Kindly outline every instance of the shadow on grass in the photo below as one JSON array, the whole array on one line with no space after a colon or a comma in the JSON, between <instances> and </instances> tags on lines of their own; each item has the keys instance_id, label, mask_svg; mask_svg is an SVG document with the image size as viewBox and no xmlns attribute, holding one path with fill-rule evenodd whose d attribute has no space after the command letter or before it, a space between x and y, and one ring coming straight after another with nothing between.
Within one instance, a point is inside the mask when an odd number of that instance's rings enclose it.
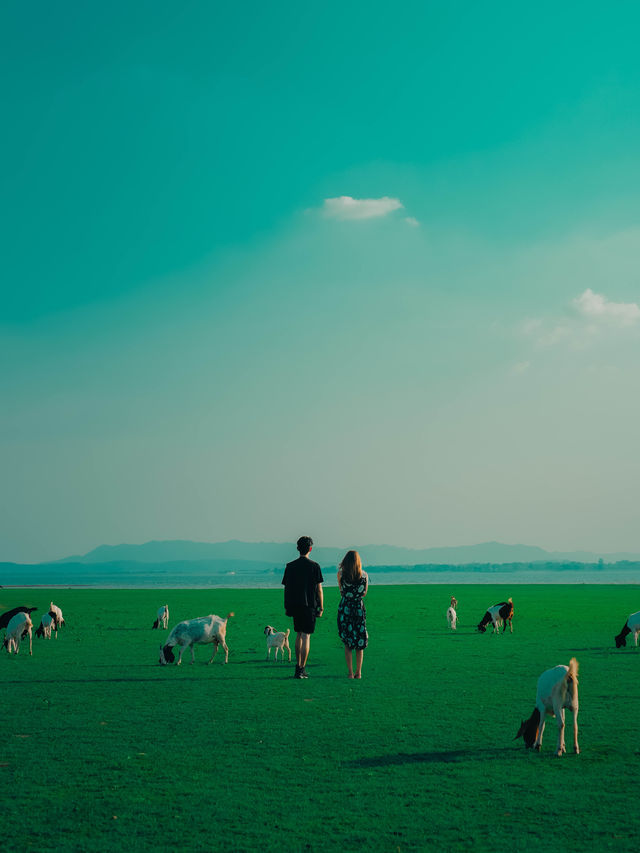
<instances>
[{"instance_id":1,"label":"shadow on grass","mask_svg":"<svg viewBox=\"0 0 640 853\"><path fill-rule=\"evenodd\" d=\"M349 762L344 762L348 767L363 768L381 767L417 763L453 763L465 761L485 761L490 758L495 759L502 751L494 749L469 749L467 750L445 750L411 753L401 753L362 758ZM522 756L527 754L524 752L518 751Z\"/></svg>"},{"instance_id":2,"label":"shadow on grass","mask_svg":"<svg viewBox=\"0 0 640 853\"><path fill-rule=\"evenodd\" d=\"M611 646L599 647L590 647L576 648L572 647L567 653L573 654L588 653L594 656L604 656L621 651L615 648L615 645Z\"/></svg>"},{"instance_id":3,"label":"shadow on grass","mask_svg":"<svg viewBox=\"0 0 640 853\"><path fill-rule=\"evenodd\" d=\"M29 679L28 682L23 680L3 680L3 684L28 685L39 684L45 685L66 684L90 684L113 683L131 683L142 684L150 682L159 682L166 683L168 678L158 677L146 678L142 683L139 678L135 677L128 678L92 677L93 678L41 679ZM202 681L201 679L188 677L181 679L181 682L188 681Z\"/></svg>"},{"instance_id":4,"label":"shadow on grass","mask_svg":"<svg viewBox=\"0 0 640 853\"><path fill-rule=\"evenodd\" d=\"M506 758L511 762L515 760L541 762L548 760L555 763L559 761L554 750L549 748L541 753L519 747L499 749L486 749L444 750L414 753L401 753L357 759L349 762L345 762L345 766L363 769L422 763L439 763L482 762L499 758ZM582 755L574 756L572 752L563 756L560 763L567 764L573 760L588 761ZM598 756L591 756L592 760L603 760Z\"/></svg>"}]
</instances>

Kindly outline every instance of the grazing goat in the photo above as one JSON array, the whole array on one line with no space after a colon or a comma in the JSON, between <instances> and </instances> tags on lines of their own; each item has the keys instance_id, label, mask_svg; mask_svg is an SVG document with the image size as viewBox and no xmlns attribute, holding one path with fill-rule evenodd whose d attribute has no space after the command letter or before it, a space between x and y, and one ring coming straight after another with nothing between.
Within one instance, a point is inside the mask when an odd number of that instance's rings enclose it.
<instances>
[{"instance_id":1,"label":"grazing goat","mask_svg":"<svg viewBox=\"0 0 640 853\"><path fill-rule=\"evenodd\" d=\"M267 662L270 658L270 654L271 648L275 648L275 661L277 661L278 652L280 649L282 662L284 659L284 649L288 651L289 662L291 662L291 652L289 644L289 640L290 628L285 632L276 632L272 626L266 626L263 633L266 635L267 651Z\"/></svg>"},{"instance_id":2,"label":"grazing goat","mask_svg":"<svg viewBox=\"0 0 640 853\"><path fill-rule=\"evenodd\" d=\"M452 605L448 607L446 612L447 624L452 630L456 630L457 619L457 615L456 611Z\"/></svg>"},{"instance_id":3,"label":"grazing goat","mask_svg":"<svg viewBox=\"0 0 640 853\"><path fill-rule=\"evenodd\" d=\"M152 627L154 629L158 629L161 625L163 629L167 629L168 625L169 617L169 610L168 605L163 605L158 609L157 613L157 617Z\"/></svg>"},{"instance_id":4,"label":"grazing goat","mask_svg":"<svg viewBox=\"0 0 640 853\"><path fill-rule=\"evenodd\" d=\"M29 614L37 610L37 607L32 607L20 606L7 611L0 615L0 628L6 628L8 625L12 617L19 613L23 612Z\"/></svg>"},{"instance_id":5,"label":"grazing goat","mask_svg":"<svg viewBox=\"0 0 640 853\"><path fill-rule=\"evenodd\" d=\"M40 624L36 631L36 637L50 639L52 627L56 622L50 613L46 613L42 615Z\"/></svg>"},{"instance_id":6,"label":"grazing goat","mask_svg":"<svg viewBox=\"0 0 640 853\"><path fill-rule=\"evenodd\" d=\"M3 644L9 654L13 653L18 654L21 641L27 634L29 638L29 654L32 655L32 621L29 614L21 611L14 615L9 622Z\"/></svg>"},{"instance_id":7,"label":"grazing goat","mask_svg":"<svg viewBox=\"0 0 640 853\"><path fill-rule=\"evenodd\" d=\"M502 602L487 609L481 621L477 626L477 630L484 633L489 622L491 622L493 627L492 633L498 633L498 628L503 624L503 634L506 630L508 622L511 634L513 631L512 621L514 610L512 598L509 598L507 602Z\"/></svg>"},{"instance_id":8,"label":"grazing goat","mask_svg":"<svg viewBox=\"0 0 640 853\"><path fill-rule=\"evenodd\" d=\"M159 664L164 665L174 662L175 658L172 650L175 645L181 646L177 664L181 664L182 656L186 648L191 647L192 665L195 659L193 646L197 644L214 643L214 651L208 663L212 663L218 649L218 645L222 645L225 652L225 663L227 663L229 651L226 642L226 629L228 619L235 614L229 613L225 619L212 614L207 616L181 622L173 628L164 646L160 646Z\"/></svg>"},{"instance_id":9,"label":"grazing goat","mask_svg":"<svg viewBox=\"0 0 640 853\"><path fill-rule=\"evenodd\" d=\"M53 628L54 628L57 637L57 632L59 628L65 625L65 621L61 609L50 601L49 614L53 618L54 622Z\"/></svg>"},{"instance_id":10,"label":"grazing goat","mask_svg":"<svg viewBox=\"0 0 640 853\"><path fill-rule=\"evenodd\" d=\"M522 722L515 739L523 737L526 747L540 750L545 726L546 715L555 716L558 724L558 738L556 754L559 758L565 751L565 708L572 710L574 729L574 752L579 755L577 718L579 709L578 692L578 661L572 657L568 666L559 665L542 673L538 681L535 708L530 718Z\"/></svg>"},{"instance_id":11,"label":"grazing goat","mask_svg":"<svg viewBox=\"0 0 640 853\"><path fill-rule=\"evenodd\" d=\"M626 646L626 635L632 632L634 633L635 646L638 646L638 638L640 634L640 611L630 615L627 620L620 633L615 638L616 649L625 646Z\"/></svg>"}]
</instances>

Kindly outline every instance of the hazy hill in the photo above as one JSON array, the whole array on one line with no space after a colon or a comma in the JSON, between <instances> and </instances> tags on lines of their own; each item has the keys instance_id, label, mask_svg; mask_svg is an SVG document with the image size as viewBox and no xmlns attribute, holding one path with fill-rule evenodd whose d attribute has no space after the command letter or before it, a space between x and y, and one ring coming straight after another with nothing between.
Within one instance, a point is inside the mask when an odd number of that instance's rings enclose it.
<instances>
[{"instance_id":1,"label":"hazy hill","mask_svg":"<svg viewBox=\"0 0 640 853\"><path fill-rule=\"evenodd\" d=\"M0 586L73 586L135 588L208 588L213 587L280 588L284 564L245 560L181 560L155 563L125 560L109 562L63 562L31 564L0 563ZM465 582L472 583L494 581L499 577L501 582L518 583L613 583L635 583L640 574L640 562L592 563L569 561L492 563L393 565L368 565L367 569L376 584ZM336 585L335 564L323 566L326 585Z\"/></svg>"},{"instance_id":2,"label":"hazy hill","mask_svg":"<svg viewBox=\"0 0 640 853\"><path fill-rule=\"evenodd\" d=\"M430 564L464 565L474 563L523 563L563 561L596 562L601 558L608 562L640 559L639 554L597 554L586 552L549 552L536 546L488 542L475 545L420 549L414 549L385 545L353 545L361 554L367 566L392 565L408 566ZM98 563L130 561L141 563L163 563L176 561L227 560L283 565L296 557L295 545L291 543L253 543L234 540L216 543L205 543L182 540L154 541L139 545L102 545L84 555L69 557L57 562ZM345 553L346 547L320 547L313 548L313 558L323 566L335 566Z\"/></svg>"}]
</instances>

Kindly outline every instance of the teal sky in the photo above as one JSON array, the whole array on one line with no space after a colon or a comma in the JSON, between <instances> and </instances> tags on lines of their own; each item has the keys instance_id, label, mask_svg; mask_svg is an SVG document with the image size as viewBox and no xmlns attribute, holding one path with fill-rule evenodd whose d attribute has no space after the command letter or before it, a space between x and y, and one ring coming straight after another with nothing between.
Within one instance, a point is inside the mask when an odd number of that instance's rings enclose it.
<instances>
[{"instance_id":1,"label":"teal sky","mask_svg":"<svg viewBox=\"0 0 640 853\"><path fill-rule=\"evenodd\" d=\"M100 544L167 539L288 541L308 531L320 545L383 543L423 547L497 540L561 550L640 551L639 394L640 306L640 8L635 2L547 4L518 8L511 3L168 3L10 3L0 10L2 221L0 328L0 560L36 561L83 552Z\"/></svg>"}]
</instances>

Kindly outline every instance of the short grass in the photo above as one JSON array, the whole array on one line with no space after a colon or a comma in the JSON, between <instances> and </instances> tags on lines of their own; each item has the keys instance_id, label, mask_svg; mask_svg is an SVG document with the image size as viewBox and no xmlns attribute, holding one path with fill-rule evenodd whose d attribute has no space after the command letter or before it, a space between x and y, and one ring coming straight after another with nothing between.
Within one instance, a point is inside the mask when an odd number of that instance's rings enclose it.
<instances>
[{"instance_id":1,"label":"short grass","mask_svg":"<svg viewBox=\"0 0 640 853\"><path fill-rule=\"evenodd\" d=\"M294 680L292 666L265 662L264 624L286 629L280 590L0 590L0 611L23 603L45 608L51 598L63 608L67 624L56 641L34 640L34 655L0 656L0 685L3 691L0 772L4 849L44 851L126 850L325 851L343 850L536 851L635 850L637 833L637 781L640 758L636 721L640 697L640 649L615 650L613 639L630 612L640 609L640 588L633 586L424 586L372 587L367 602L370 639L362 682L348 680L336 629L337 589L325 589L326 614L313 637L308 680ZM549 721L541 754L533 754L513 739L521 719L531 713L539 673L574 656L580 661L580 756L554 757L556 722ZM196 648L196 665L158 667L156 651L166 633L150 630L158 605L169 603L172 625L184 617L236 611L228 626L229 664L205 665L211 647ZM480 635L474 630L486 607L512 594L515 601L514 635ZM454 591L460 603L458 632L448 632L444 612Z\"/></svg>"}]
</instances>

